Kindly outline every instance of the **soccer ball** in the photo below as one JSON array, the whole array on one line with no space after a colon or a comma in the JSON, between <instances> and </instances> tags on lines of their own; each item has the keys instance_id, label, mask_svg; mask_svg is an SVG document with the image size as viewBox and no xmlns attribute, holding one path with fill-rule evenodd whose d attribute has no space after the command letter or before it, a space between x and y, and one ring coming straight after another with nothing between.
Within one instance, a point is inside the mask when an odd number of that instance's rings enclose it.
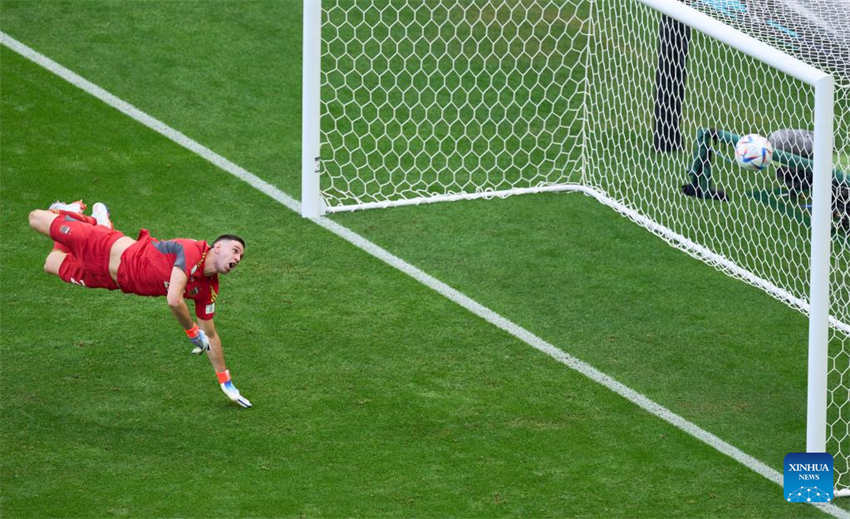
<instances>
[{"instance_id":1,"label":"soccer ball","mask_svg":"<svg viewBox=\"0 0 850 519\"><path fill-rule=\"evenodd\" d=\"M735 157L736 161L742 168L757 171L762 171L770 164L773 152L773 148L770 142L764 137L757 134L749 134L740 138L735 146Z\"/></svg>"}]
</instances>

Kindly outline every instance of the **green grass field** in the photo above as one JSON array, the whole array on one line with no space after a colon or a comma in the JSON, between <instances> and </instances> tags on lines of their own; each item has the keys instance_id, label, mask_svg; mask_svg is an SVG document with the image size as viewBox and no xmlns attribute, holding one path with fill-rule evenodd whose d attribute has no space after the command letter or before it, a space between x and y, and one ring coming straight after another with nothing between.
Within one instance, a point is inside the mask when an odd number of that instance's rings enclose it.
<instances>
[{"instance_id":1,"label":"green grass field","mask_svg":"<svg viewBox=\"0 0 850 519\"><path fill-rule=\"evenodd\" d=\"M824 517L814 506L785 504L780 486L511 336L24 58L0 46L0 284L6 299L0 319L0 384L3 388L0 474L0 516L12 517ZM805 450L806 319L759 291L691 259L593 200L579 195L540 195L336 215L332 218L570 354L592 365L780 472L785 453ZM297 198L300 190L300 1L271 0L187 2L86 0L45 2L0 0L0 29ZM40 271L50 243L27 227L27 213L56 199L109 202L116 226L132 236L142 226L161 238L184 236L207 239L234 231L247 239L245 262L223 280L216 321L235 383L256 407L242 411L225 399L206 360L195 357L164 301L66 285Z\"/></svg>"}]
</instances>

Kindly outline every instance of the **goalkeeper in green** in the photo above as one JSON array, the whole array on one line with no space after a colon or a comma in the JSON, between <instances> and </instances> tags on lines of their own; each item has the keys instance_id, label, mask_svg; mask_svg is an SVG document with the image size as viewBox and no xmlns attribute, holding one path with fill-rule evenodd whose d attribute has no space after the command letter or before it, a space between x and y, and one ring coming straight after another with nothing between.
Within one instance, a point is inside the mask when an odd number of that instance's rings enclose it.
<instances>
[{"instance_id":1,"label":"goalkeeper in green","mask_svg":"<svg viewBox=\"0 0 850 519\"><path fill-rule=\"evenodd\" d=\"M812 131L798 129L781 129L771 133L768 138L775 150L780 150L812 161L814 138ZM798 165L790 165L782 164L777 167L777 179L785 185L793 197L812 190L813 174L811 168ZM845 231L850 231L850 185L840 183L833 178L832 187L832 206L833 218L837 226Z\"/></svg>"}]
</instances>

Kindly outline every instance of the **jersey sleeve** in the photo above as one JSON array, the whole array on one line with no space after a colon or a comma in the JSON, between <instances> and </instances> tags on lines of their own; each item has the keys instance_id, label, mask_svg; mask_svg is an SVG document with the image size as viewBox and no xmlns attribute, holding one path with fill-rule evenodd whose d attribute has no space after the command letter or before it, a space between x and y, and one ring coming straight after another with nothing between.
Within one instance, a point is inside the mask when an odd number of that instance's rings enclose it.
<instances>
[{"instance_id":1,"label":"jersey sleeve","mask_svg":"<svg viewBox=\"0 0 850 519\"><path fill-rule=\"evenodd\" d=\"M196 247L194 241L185 239L173 239L175 240L159 241L153 243L154 247L163 255L163 258L169 258L173 262L173 266L181 270L189 276L192 274L192 269L200 260L203 252Z\"/></svg>"}]
</instances>

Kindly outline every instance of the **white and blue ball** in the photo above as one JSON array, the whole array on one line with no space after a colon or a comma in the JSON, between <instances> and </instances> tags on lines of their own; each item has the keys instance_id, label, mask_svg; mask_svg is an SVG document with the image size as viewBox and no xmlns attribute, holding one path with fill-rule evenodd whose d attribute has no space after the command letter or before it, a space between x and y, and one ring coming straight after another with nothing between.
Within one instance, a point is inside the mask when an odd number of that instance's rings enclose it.
<instances>
[{"instance_id":1,"label":"white and blue ball","mask_svg":"<svg viewBox=\"0 0 850 519\"><path fill-rule=\"evenodd\" d=\"M763 136L756 134L749 134L741 137L736 144L735 149L735 158L740 167L750 170L757 171L761 171L768 167L771 161L773 152L773 148L770 142Z\"/></svg>"}]
</instances>

